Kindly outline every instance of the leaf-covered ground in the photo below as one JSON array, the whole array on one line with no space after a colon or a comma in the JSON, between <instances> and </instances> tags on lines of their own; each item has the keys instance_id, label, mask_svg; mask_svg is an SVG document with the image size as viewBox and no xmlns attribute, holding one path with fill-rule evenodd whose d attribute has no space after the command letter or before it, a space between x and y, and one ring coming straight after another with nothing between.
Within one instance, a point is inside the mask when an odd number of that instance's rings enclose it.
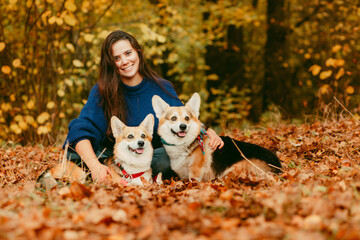
<instances>
[{"instance_id":1,"label":"leaf-covered ground","mask_svg":"<svg viewBox=\"0 0 360 240\"><path fill-rule=\"evenodd\" d=\"M232 136L237 139L255 143L275 151L281 160L284 167L284 174L274 177L276 182L265 179L259 181L232 178L222 182L215 180L211 182L167 181L162 186L154 185L139 188L100 184L83 184L74 183L68 187L56 188L50 191L35 190L35 180L46 168L59 161L61 150L57 148L23 147L3 146L0 150L0 239L195 239L360 239L360 126L358 122L350 120L319 122L297 126L282 125L258 131L232 131Z\"/></svg>"}]
</instances>

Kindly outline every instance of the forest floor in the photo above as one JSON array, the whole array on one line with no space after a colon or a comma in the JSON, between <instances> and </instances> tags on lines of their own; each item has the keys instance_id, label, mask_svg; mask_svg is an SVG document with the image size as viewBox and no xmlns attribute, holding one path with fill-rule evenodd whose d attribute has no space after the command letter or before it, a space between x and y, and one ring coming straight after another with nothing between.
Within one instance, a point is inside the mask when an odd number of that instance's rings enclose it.
<instances>
[{"instance_id":1,"label":"forest floor","mask_svg":"<svg viewBox=\"0 0 360 240\"><path fill-rule=\"evenodd\" d=\"M305 239L309 240L334 239L360 239L360 123L354 120L344 119L336 121L325 121L299 125L282 125L243 132L237 129L229 134L236 139L258 144L275 152L281 160L285 172L272 178L252 179L239 179L229 178L223 181L216 180L209 182L167 181L162 185L151 185L138 188L113 184L104 184L90 183L86 184L74 183L68 186L45 191L35 187L36 178L46 169L59 161L62 150L56 147L50 148L36 146L28 147L4 145L0 148L0 239L190 239Z\"/></svg>"}]
</instances>

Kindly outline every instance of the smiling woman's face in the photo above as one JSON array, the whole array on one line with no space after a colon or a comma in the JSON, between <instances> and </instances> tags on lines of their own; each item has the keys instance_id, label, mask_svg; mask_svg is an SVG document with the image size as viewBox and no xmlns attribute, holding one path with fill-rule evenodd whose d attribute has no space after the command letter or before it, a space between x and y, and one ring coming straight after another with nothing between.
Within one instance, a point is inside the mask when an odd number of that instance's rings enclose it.
<instances>
[{"instance_id":1,"label":"smiling woman's face","mask_svg":"<svg viewBox=\"0 0 360 240\"><path fill-rule=\"evenodd\" d=\"M119 40L113 44L112 49L112 55L115 63L117 67L118 72L121 76L123 83L129 86L135 86L141 83L142 77L139 72L139 66L140 60L137 51L133 48L128 40Z\"/></svg>"}]
</instances>

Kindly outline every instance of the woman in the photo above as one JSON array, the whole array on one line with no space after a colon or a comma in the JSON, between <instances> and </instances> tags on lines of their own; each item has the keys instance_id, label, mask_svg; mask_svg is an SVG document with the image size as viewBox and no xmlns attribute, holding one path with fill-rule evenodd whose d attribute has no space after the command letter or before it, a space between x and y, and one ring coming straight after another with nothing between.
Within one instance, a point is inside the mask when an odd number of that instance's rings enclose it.
<instances>
[{"instance_id":1,"label":"woman","mask_svg":"<svg viewBox=\"0 0 360 240\"><path fill-rule=\"evenodd\" d=\"M141 46L134 37L127 33L122 31L114 31L108 35L103 44L101 52L100 75L98 82L92 89L87 102L77 119L72 120L69 126L69 132L66 140L70 145L69 158L75 162L83 160L90 171L93 180L103 181L109 173L109 168L101 163L101 159L111 156L114 140L111 134L111 128L109 123L112 116L116 116L129 126L138 126L149 113L155 114L151 104L151 100L154 95L158 95L167 102L170 106L181 106L183 105L179 99L171 83L159 77L146 63ZM169 160L164 150L161 146L160 139L156 132L159 120L155 118L154 134L152 143L154 148L154 154L152 167L156 173L170 167ZM222 147L223 143L221 139L212 129L208 129L208 134L210 138L210 146L214 148ZM98 158L101 153L100 162ZM76 153L70 149L75 149Z\"/></svg>"}]
</instances>

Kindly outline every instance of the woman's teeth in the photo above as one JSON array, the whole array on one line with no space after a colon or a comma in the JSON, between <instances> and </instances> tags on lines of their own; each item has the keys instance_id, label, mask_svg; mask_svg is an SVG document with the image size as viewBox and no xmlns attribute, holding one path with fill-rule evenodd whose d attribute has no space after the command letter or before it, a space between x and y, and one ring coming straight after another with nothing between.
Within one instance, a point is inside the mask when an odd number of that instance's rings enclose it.
<instances>
[{"instance_id":1,"label":"woman's teeth","mask_svg":"<svg viewBox=\"0 0 360 240\"><path fill-rule=\"evenodd\" d=\"M130 70L133 66L133 65L129 67L122 70L126 71Z\"/></svg>"}]
</instances>

